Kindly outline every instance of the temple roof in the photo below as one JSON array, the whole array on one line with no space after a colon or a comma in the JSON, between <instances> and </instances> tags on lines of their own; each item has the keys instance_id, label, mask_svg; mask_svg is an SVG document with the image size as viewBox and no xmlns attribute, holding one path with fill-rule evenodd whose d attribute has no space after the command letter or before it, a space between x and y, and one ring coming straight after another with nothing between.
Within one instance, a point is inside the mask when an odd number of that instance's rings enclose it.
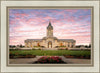
<instances>
[{"instance_id":1,"label":"temple roof","mask_svg":"<svg viewBox=\"0 0 100 73\"><path fill-rule=\"evenodd\" d=\"M37 41L41 41L43 39L29 39L25 40L25 42Z\"/></svg>"},{"instance_id":2,"label":"temple roof","mask_svg":"<svg viewBox=\"0 0 100 73\"><path fill-rule=\"evenodd\" d=\"M60 41L68 41L71 42L69 41L75 42L75 40L71 39L57 39Z\"/></svg>"},{"instance_id":3,"label":"temple roof","mask_svg":"<svg viewBox=\"0 0 100 73\"><path fill-rule=\"evenodd\" d=\"M58 39L55 37L44 37L41 39L29 39L25 40L25 42L38 41L46 40L48 38L53 38L54 40L63 41L76 42L75 40L71 39Z\"/></svg>"},{"instance_id":4,"label":"temple roof","mask_svg":"<svg viewBox=\"0 0 100 73\"><path fill-rule=\"evenodd\" d=\"M55 37L43 37L43 40L46 40L48 38L52 38L56 40L58 39Z\"/></svg>"}]
</instances>

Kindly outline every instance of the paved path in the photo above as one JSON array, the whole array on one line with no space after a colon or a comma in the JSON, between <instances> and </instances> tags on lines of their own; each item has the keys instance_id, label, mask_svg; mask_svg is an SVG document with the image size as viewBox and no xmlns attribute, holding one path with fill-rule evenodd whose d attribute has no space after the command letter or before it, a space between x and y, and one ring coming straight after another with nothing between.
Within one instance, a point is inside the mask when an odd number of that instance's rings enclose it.
<instances>
[{"instance_id":1,"label":"paved path","mask_svg":"<svg viewBox=\"0 0 100 73\"><path fill-rule=\"evenodd\" d=\"M16 59L12 59L8 60L11 62L8 64L31 64L39 59L41 56L37 56L36 58L22 58ZM64 56L60 56L63 60L65 62L68 64L91 64L91 60L89 59L76 59L72 58L74 59L70 58L65 58Z\"/></svg>"},{"instance_id":2,"label":"paved path","mask_svg":"<svg viewBox=\"0 0 100 73\"><path fill-rule=\"evenodd\" d=\"M70 58L66 58L63 56L61 56L64 62L66 62L68 64L91 64L91 59L80 59Z\"/></svg>"}]
</instances>

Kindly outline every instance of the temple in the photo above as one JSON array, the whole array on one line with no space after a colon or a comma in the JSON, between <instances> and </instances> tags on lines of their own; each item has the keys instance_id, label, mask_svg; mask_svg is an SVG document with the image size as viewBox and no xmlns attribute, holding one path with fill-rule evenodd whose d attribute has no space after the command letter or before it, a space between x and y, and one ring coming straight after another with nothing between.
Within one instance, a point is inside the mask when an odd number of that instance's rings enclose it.
<instances>
[{"instance_id":1,"label":"temple","mask_svg":"<svg viewBox=\"0 0 100 73\"><path fill-rule=\"evenodd\" d=\"M53 27L50 21L49 24L47 27L47 36L42 38L43 39L26 39L25 42L25 47L29 48L33 48L35 46L41 46L45 48L55 48L61 46L65 46L69 48L70 46L70 48L74 48L75 46L76 41L72 39L58 39L58 38L53 36Z\"/></svg>"}]
</instances>

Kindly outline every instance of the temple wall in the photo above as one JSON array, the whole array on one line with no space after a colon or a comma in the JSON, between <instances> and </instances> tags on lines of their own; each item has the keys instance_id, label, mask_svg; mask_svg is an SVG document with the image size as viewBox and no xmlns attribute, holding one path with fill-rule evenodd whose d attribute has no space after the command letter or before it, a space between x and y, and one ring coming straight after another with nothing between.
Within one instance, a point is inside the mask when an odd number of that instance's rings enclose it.
<instances>
[{"instance_id":1,"label":"temple wall","mask_svg":"<svg viewBox=\"0 0 100 73\"><path fill-rule=\"evenodd\" d=\"M59 41L51 39L47 39L47 40L40 41L36 41L30 42L25 43L25 47L31 47L31 48L35 46L39 46L37 45L43 46L47 48L48 48L48 42L51 41L52 43L52 48L55 48L57 46L63 46L70 47L70 48L75 47L75 42L71 42L63 41ZM70 46L68 46L68 45L69 45Z\"/></svg>"}]
</instances>

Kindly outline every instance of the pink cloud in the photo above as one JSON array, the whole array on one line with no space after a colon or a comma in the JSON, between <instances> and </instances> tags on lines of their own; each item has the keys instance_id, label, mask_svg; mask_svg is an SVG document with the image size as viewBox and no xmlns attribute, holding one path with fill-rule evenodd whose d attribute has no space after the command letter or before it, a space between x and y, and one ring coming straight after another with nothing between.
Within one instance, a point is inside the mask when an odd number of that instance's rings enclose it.
<instances>
[{"instance_id":1,"label":"pink cloud","mask_svg":"<svg viewBox=\"0 0 100 73\"><path fill-rule=\"evenodd\" d=\"M18 16L22 17L21 16L23 17L24 16L28 16L30 15L24 13L20 14L22 13L17 13L13 15Z\"/></svg>"},{"instance_id":2,"label":"pink cloud","mask_svg":"<svg viewBox=\"0 0 100 73\"><path fill-rule=\"evenodd\" d=\"M9 36L10 40L10 44L20 44L20 43L24 44L24 40L28 39L32 39L41 38L45 36L46 36L46 27L48 26L49 20L50 20L53 26L54 30L53 29L54 33L54 36L59 38L60 39L75 39L77 41L76 44L90 43L91 39L90 41L91 34L90 33L91 25L90 21L86 21L82 19L90 17L90 15L80 16L76 18L76 17L71 15L70 17L69 13L72 14L73 14L77 12L77 10L76 8L73 12L73 9L69 9L60 11L55 10L51 10L52 16L46 15L47 13L36 11L30 13L30 14L15 12L17 13L13 14L12 13L11 11L10 14L11 16L15 16L10 20L10 30L14 30L12 31L10 31ZM46 14L44 16L40 15L42 14ZM61 14L63 17L62 19L60 16ZM66 16L66 12L70 12L67 14ZM58 17L53 17L56 16L57 16L58 14ZM87 11L89 10L84 10Z\"/></svg>"}]
</instances>

